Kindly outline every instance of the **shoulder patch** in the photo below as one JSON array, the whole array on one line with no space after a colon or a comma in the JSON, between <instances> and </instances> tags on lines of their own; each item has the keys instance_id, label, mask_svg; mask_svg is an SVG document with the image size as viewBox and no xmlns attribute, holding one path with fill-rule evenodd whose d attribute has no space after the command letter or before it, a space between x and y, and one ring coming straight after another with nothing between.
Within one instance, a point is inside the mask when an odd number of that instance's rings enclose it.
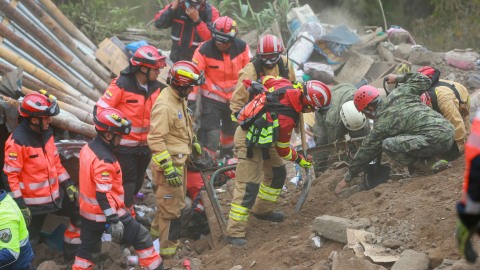
<instances>
[{"instance_id":1,"label":"shoulder patch","mask_svg":"<svg viewBox=\"0 0 480 270\"><path fill-rule=\"evenodd\" d=\"M105 180L109 180L110 178L110 173L108 172L102 172L102 179Z\"/></svg>"},{"instance_id":2,"label":"shoulder patch","mask_svg":"<svg viewBox=\"0 0 480 270\"><path fill-rule=\"evenodd\" d=\"M17 153L9 153L9 160L17 160Z\"/></svg>"},{"instance_id":3,"label":"shoulder patch","mask_svg":"<svg viewBox=\"0 0 480 270\"><path fill-rule=\"evenodd\" d=\"M104 95L107 99L111 99L113 95L109 90L107 90Z\"/></svg>"},{"instance_id":4,"label":"shoulder patch","mask_svg":"<svg viewBox=\"0 0 480 270\"><path fill-rule=\"evenodd\" d=\"M179 109L178 111L178 115L179 119L182 119L183 115L181 111Z\"/></svg>"},{"instance_id":5,"label":"shoulder patch","mask_svg":"<svg viewBox=\"0 0 480 270\"><path fill-rule=\"evenodd\" d=\"M8 243L10 242L12 238L12 234L10 229L8 228L0 230L0 241L4 243Z\"/></svg>"}]
</instances>

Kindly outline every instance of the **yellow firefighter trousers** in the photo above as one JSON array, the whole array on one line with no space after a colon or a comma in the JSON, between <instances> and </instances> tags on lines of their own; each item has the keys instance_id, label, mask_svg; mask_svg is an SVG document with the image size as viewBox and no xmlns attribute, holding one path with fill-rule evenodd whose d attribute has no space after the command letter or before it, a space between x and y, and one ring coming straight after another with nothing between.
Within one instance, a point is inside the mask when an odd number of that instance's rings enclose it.
<instances>
[{"instance_id":1,"label":"yellow firefighter trousers","mask_svg":"<svg viewBox=\"0 0 480 270\"><path fill-rule=\"evenodd\" d=\"M186 180L187 170L186 165L183 165L182 174L182 186L178 187L171 187L166 181L163 171L158 171L152 168L153 183L155 187L155 192L157 200L157 210L155 218L151 224L151 228L150 232L153 240L159 239L160 247L160 254L164 259L173 256L180 245L180 239L183 219L184 217L185 198L187 189L187 178Z\"/></svg>"},{"instance_id":2,"label":"yellow firefighter trousers","mask_svg":"<svg viewBox=\"0 0 480 270\"><path fill-rule=\"evenodd\" d=\"M248 131L243 131L239 126L236 131L234 141L238 162L236 170L235 187L233 199L227 227L227 236L232 237L245 237L247 223L249 215L250 209L257 215L264 215L273 211L276 205L285 181L286 175L286 168L283 158L278 155L274 145L269 149L270 159L263 161L261 149L257 147L253 148L253 158L246 158L247 152L247 148L245 142Z\"/></svg>"}]
</instances>

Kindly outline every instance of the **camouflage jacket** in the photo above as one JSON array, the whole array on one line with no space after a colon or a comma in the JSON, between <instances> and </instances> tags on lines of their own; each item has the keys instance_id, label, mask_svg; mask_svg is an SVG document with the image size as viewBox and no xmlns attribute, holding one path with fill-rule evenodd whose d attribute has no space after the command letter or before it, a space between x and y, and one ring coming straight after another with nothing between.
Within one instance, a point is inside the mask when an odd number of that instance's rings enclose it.
<instances>
[{"instance_id":1,"label":"camouflage jacket","mask_svg":"<svg viewBox=\"0 0 480 270\"><path fill-rule=\"evenodd\" d=\"M421 102L420 97L430 87L431 83L430 79L421 73L407 73L404 79L405 83L393 90L388 96L377 108L373 128L366 137L363 142L361 147L349 165L349 170L344 177L347 182L357 175L375 158L382 153L382 144L385 139L401 135L421 135L438 133L440 136L446 132L450 123L439 114Z\"/></svg>"}]
</instances>

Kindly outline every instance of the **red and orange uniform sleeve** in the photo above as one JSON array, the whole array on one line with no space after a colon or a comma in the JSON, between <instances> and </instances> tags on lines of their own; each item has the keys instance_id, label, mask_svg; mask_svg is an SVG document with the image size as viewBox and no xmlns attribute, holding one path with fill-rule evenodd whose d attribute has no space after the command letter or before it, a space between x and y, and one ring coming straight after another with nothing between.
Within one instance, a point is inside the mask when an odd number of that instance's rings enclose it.
<instances>
[{"instance_id":1,"label":"red and orange uniform sleeve","mask_svg":"<svg viewBox=\"0 0 480 270\"><path fill-rule=\"evenodd\" d=\"M121 102L123 93L123 89L119 88L116 84L116 80L113 80L112 82L106 90L103 96L99 99L95 105L96 110L95 114L100 112L105 109L110 108L114 108Z\"/></svg>"},{"instance_id":2,"label":"red and orange uniform sleeve","mask_svg":"<svg viewBox=\"0 0 480 270\"><path fill-rule=\"evenodd\" d=\"M290 147L291 134L296 125L294 120L288 117L281 115L278 116L279 124L279 139L275 142L275 146L278 154L286 161L295 161L297 157L297 153L294 149Z\"/></svg>"},{"instance_id":3,"label":"red and orange uniform sleeve","mask_svg":"<svg viewBox=\"0 0 480 270\"><path fill-rule=\"evenodd\" d=\"M116 214L117 203L112 193L112 178L115 174L115 168L113 164L102 162L104 161L97 161L97 164L95 164L93 173L93 177L95 184L96 198L100 207L107 218L112 215Z\"/></svg>"},{"instance_id":4,"label":"red and orange uniform sleeve","mask_svg":"<svg viewBox=\"0 0 480 270\"><path fill-rule=\"evenodd\" d=\"M3 170L6 175L8 179L9 186L14 198L17 199L17 198L22 199L21 185L23 185L19 178L21 172L24 164L24 158L26 157L26 153L24 147L17 144L9 138L5 146L5 151L4 166Z\"/></svg>"}]
</instances>

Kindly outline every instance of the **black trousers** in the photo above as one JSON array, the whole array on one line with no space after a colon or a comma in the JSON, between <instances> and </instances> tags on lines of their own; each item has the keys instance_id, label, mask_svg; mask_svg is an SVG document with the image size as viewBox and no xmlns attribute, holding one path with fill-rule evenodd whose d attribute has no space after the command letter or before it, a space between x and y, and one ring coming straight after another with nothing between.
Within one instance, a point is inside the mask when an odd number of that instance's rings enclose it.
<instances>
[{"instance_id":1,"label":"black trousers","mask_svg":"<svg viewBox=\"0 0 480 270\"><path fill-rule=\"evenodd\" d=\"M114 153L121 167L125 197L124 201L126 208L131 208L134 203L134 198L139 191L142 187L145 175L146 170L151 159L151 152L144 154L126 154Z\"/></svg>"}]
</instances>

